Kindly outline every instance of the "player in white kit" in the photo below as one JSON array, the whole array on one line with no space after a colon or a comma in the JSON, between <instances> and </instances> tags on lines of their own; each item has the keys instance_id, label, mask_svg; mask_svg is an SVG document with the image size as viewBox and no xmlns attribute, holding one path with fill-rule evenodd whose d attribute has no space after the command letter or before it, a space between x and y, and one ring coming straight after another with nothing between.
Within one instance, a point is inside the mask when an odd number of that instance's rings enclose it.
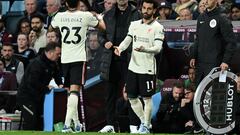
<instances>
[{"instance_id":1,"label":"player in white kit","mask_svg":"<svg viewBox=\"0 0 240 135\"><path fill-rule=\"evenodd\" d=\"M129 63L126 87L128 93L128 97L132 108L137 115L141 119L141 124L138 130L139 133L149 133L149 128L151 120L151 116L152 104L151 96L155 93L155 87L156 61L154 55L160 52L164 38L163 27L160 23L155 20L153 16L155 14L157 7L157 3L153 0L143 0L142 11L143 19L136 21L132 22L129 28L128 34L124 40L121 43L119 47L115 47L115 54L120 56L121 52L127 49L132 42L132 51L130 63ZM144 110L142 104L138 97L140 96L143 98L144 104Z\"/></svg>"},{"instance_id":2,"label":"player in white kit","mask_svg":"<svg viewBox=\"0 0 240 135\"><path fill-rule=\"evenodd\" d=\"M69 94L67 102L67 110L65 120L65 124L62 132L74 132L70 127L71 121L73 120L75 128L74 131L77 132L82 132L82 125L79 120L78 113L78 107L79 91L84 83L85 63L86 59L87 61L86 54L86 43L85 45L86 38L86 34L89 27L96 27L104 30L105 28L104 22L90 12L86 12L78 11L77 8L79 0L66 0L66 4L68 8L68 10L64 12L60 12L56 14L51 23L51 28L57 28L60 30L62 38L62 49L61 60L64 78L65 79L64 84L65 87L69 87Z\"/></svg>"}]
</instances>

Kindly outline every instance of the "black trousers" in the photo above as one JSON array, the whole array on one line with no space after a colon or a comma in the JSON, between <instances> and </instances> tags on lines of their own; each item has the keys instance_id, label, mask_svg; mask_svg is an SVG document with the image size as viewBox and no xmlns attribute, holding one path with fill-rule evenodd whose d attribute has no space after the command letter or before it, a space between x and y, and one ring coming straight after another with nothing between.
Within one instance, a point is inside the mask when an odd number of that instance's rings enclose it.
<instances>
[{"instance_id":1,"label":"black trousers","mask_svg":"<svg viewBox=\"0 0 240 135\"><path fill-rule=\"evenodd\" d=\"M124 61L118 60L112 60L110 68L109 77L109 81L106 82L107 87L106 90L107 97L106 102L107 121L107 124L110 125L114 125L116 124L116 120L115 118L116 114L115 109L116 111L116 102L121 93L125 83L127 73L128 63Z\"/></svg>"},{"instance_id":2,"label":"black trousers","mask_svg":"<svg viewBox=\"0 0 240 135\"><path fill-rule=\"evenodd\" d=\"M220 66L221 65L214 64L202 63L198 63L196 67L196 85L197 87L204 78L205 77L208 75L211 70L215 67Z\"/></svg>"},{"instance_id":3,"label":"black trousers","mask_svg":"<svg viewBox=\"0 0 240 135\"><path fill-rule=\"evenodd\" d=\"M117 116L116 117L118 124L118 128L119 132L130 132L129 124L130 125L139 126L141 122L140 121L140 120L133 110L132 109L131 105L130 104L129 100L125 101L123 97L122 97L120 98L119 98L117 102L116 113Z\"/></svg>"},{"instance_id":4,"label":"black trousers","mask_svg":"<svg viewBox=\"0 0 240 135\"><path fill-rule=\"evenodd\" d=\"M37 103L29 102L29 101L24 103L20 103L20 107L22 112L21 116L22 114L23 124L22 122L23 126L23 130L43 130L43 103Z\"/></svg>"}]
</instances>

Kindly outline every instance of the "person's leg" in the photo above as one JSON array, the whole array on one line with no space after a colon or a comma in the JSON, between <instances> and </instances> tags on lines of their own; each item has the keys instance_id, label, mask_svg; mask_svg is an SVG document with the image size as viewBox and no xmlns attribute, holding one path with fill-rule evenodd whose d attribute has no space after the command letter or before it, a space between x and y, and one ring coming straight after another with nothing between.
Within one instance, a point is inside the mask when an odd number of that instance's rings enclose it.
<instances>
[{"instance_id":1,"label":"person's leg","mask_svg":"<svg viewBox=\"0 0 240 135\"><path fill-rule=\"evenodd\" d=\"M66 127L63 127L67 129L65 130L69 130L65 132L71 132L72 132L70 128L71 123L73 114L74 114L74 102L73 104L74 100L72 103L72 99L75 99L70 97L71 95L71 93L68 97L67 102L67 109L65 118L65 122L64 126ZM66 131L62 131L64 132Z\"/></svg>"},{"instance_id":2,"label":"person's leg","mask_svg":"<svg viewBox=\"0 0 240 135\"><path fill-rule=\"evenodd\" d=\"M114 127L116 125L116 121L115 116L116 118L116 111L115 113L116 107L116 100L118 97L118 86L117 88L118 84L115 82L107 82L106 95L107 93L106 103L105 101L106 105L106 117L107 125L100 130L99 132L103 133L110 132L115 132Z\"/></svg>"},{"instance_id":3,"label":"person's leg","mask_svg":"<svg viewBox=\"0 0 240 135\"><path fill-rule=\"evenodd\" d=\"M71 68L70 75L70 92L76 92L78 95L76 95L71 99L69 99L74 101L73 112L74 112L72 117L74 124L75 128L75 132L81 132L82 130L82 126L79 120L78 112L79 94L81 89L81 86L83 86L85 82L85 76L86 66L84 62L75 62L77 63L73 63Z\"/></svg>"},{"instance_id":4,"label":"person's leg","mask_svg":"<svg viewBox=\"0 0 240 135\"><path fill-rule=\"evenodd\" d=\"M119 97L121 98L118 98L116 105L116 121L118 125L117 126L118 132L124 133L125 132L129 132L129 128L128 124L129 126L128 110L128 105L127 101L128 102L124 97Z\"/></svg>"},{"instance_id":5,"label":"person's leg","mask_svg":"<svg viewBox=\"0 0 240 135\"><path fill-rule=\"evenodd\" d=\"M149 128L150 128L151 120L152 105L152 98L150 97L144 97L143 99L145 107L144 105L144 119L145 117L144 121L144 125Z\"/></svg>"},{"instance_id":6,"label":"person's leg","mask_svg":"<svg viewBox=\"0 0 240 135\"><path fill-rule=\"evenodd\" d=\"M107 125L100 130L99 132L103 133L110 132L115 132L114 127L115 126L117 125L116 120L116 102L119 96L121 88L121 75L125 73L121 72L121 63L120 61L112 60L111 63L109 75L109 79L106 83L107 87L106 88L107 95L106 102L106 113Z\"/></svg>"},{"instance_id":7,"label":"person's leg","mask_svg":"<svg viewBox=\"0 0 240 135\"><path fill-rule=\"evenodd\" d=\"M140 119L141 123L144 123L145 119L143 108L143 106L139 98L129 98L129 101L133 110L138 117Z\"/></svg>"},{"instance_id":8,"label":"person's leg","mask_svg":"<svg viewBox=\"0 0 240 135\"><path fill-rule=\"evenodd\" d=\"M214 67L217 67L213 64L199 63L197 63L196 68L196 80L195 78L196 86L196 90L198 86L201 82L209 73ZM199 133L203 131L202 127L196 122L195 123L193 128L194 130L193 132Z\"/></svg>"},{"instance_id":9,"label":"person's leg","mask_svg":"<svg viewBox=\"0 0 240 135\"><path fill-rule=\"evenodd\" d=\"M143 110L143 106L139 98L131 99L130 97L129 100L130 102L133 110L139 118L141 122L138 132L141 133L149 133L151 121L151 112L152 108L151 106L152 102L150 97L145 97L143 98L144 104L144 108Z\"/></svg>"},{"instance_id":10,"label":"person's leg","mask_svg":"<svg viewBox=\"0 0 240 135\"><path fill-rule=\"evenodd\" d=\"M200 64L197 64L196 66L196 71L195 69L196 73L195 84L196 82L195 86L196 84L196 88L197 88L203 78L203 71L201 70L203 70Z\"/></svg>"},{"instance_id":11,"label":"person's leg","mask_svg":"<svg viewBox=\"0 0 240 135\"><path fill-rule=\"evenodd\" d=\"M138 78L140 95L143 99L144 105L143 113L144 117L144 121L142 122L145 124L141 124L140 129L139 127L139 132L142 133L147 133L151 132L149 131L151 123L151 119L152 105L152 95L155 94L155 77L154 75L144 74L138 74Z\"/></svg>"},{"instance_id":12,"label":"person's leg","mask_svg":"<svg viewBox=\"0 0 240 135\"><path fill-rule=\"evenodd\" d=\"M138 82L139 84L138 76L137 74L131 71L128 71L128 73L126 85L126 89L128 94L129 102L133 111L138 117L139 118L141 123L145 123L144 122L145 117L144 119L143 105L139 98L138 99L139 93L139 87Z\"/></svg>"},{"instance_id":13,"label":"person's leg","mask_svg":"<svg viewBox=\"0 0 240 135\"><path fill-rule=\"evenodd\" d=\"M63 130L63 132L72 132L71 128L70 130L71 121L73 120L74 124L76 125L80 125L79 119L78 116L78 99L79 95L78 97L79 94L78 93L80 92L76 91L70 91L67 102L67 110L65 120L65 125L66 131Z\"/></svg>"},{"instance_id":14,"label":"person's leg","mask_svg":"<svg viewBox=\"0 0 240 135\"><path fill-rule=\"evenodd\" d=\"M64 127L62 131L63 132L72 132L72 131L70 127L70 126L72 119L73 111L72 107L70 107L71 105L69 96L68 95L67 102L67 108L65 118ZM69 91L70 85L70 64L62 64L62 68L64 77L64 87L68 89Z\"/></svg>"},{"instance_id":15,"label":"person's leg","mask_svg":"<svg viewBox=\"0 0 240 135\"><path fill-rule=\"evenodd\" d=\"M72 106L71 106L73 110L72 118L75 126L75 128L81 128L76 130L82 130L81 126L82 126L79 120L78 111L79 95L79 91L74 91L78 89L80 90L80 86L78 85L71 85L70 89L70 93L69 98L70 103L72 103ZM71 90L72 87L72 92Z\"/></svg>"},{"instance_id":16,"label":"person's leg","mask_svg":"<svg viewBox=\"0 0 240 135\"><path fill-rule=\"evenodd\" d=\"M118 98L117 94L118 96L118 89L117 91L118 87L116 86L118 86L117 82L111 82L113 81L109 82L111 81L107 82L107 93L106 106L106 110L107 116L106 114L107 121L107 125L109 125L114 126L115 122L115 117L116 99Z\"/></svg>"},{"instance_id":17,"label":"person's leg","mask_svg":"<svg viewBox=\"0 0 240 135\"><path fill-rule=\"evenodd\" d=\"M70 94L68 98L67 109L65 120L65 126L63 132L72 132L72 130L70 128L71 121L73 120L73 121L75 125L75 132L81 132L82 130L82 126L80 123L78 115L78 102L80 87L84 81L85 67L83 62L76 62L68 65L68 67L63 70L65 75L69 78L70 78L69 81L70 87L69 92Z\"/></svg>"},{"instance_id":18,"label":"person's leg","mask_svg":"<svg viewBox=\"0 0 240 135\"><path fill-rule=\"evenodd\" d=\"M130 132L131 133L137 133L138 129L138 127L141 123L140 119L138 117L134 111L133 110L129 101L128 101L127 105L128 103L128 115L130 126L129 124Z\"/></svg>"},{"instance_id":19,"label":"person's leg","mask_svg":"<svg viewBox=\"0 0 240 135\"><path fill-rule=\"evenodd\" d=\"M216 64L210 64L202 63L198 63L196 67L196 86L198 86L204 78L205 77L207 76L214 67L218 67L217 66Z\"/></svg>"},{"instance_id":20,"label":"person's leg","mask_svg":"<svg viewBox=\"0 0 240 135\"><path fill-rule=\"evenodd\" d=\"M32 103L27 102L25 103L20 105L21 110L21 114L23 118L24 122L23 120L23 130L37 130L37 123L38 123L37 119L37 115L36 106Z\"/></svg>"}]
</instances>

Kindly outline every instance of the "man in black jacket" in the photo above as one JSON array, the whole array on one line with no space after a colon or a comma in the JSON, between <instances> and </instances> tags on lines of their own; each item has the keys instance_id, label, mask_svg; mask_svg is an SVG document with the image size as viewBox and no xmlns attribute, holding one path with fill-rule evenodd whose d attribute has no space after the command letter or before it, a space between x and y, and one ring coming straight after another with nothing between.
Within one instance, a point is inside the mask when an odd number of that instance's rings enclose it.
<instances>
[{"instance_id":1,"label":"man in black jacket","mask_svg":"<svg viewBox=\"0 0 240 135\"><path fill-rule=\"evenodd\" d=\"M235 44L235 40L233 31L231 21L227 19L227 17L222 14L221 15L220 9L217 4L217 0L207 0L207 9L204 13L200 15L197 21L196 41L194 47L194 53L192 58L190 62L190 66L195 68L196 66L196 84L198 85L203 78L210 72L212 68L221 66L220 67L223 71L229 68L230 61L234 52Z\"/></svg>"},{"instance_id":2,"label":"man in black jacket","mask_svg":"<svg viewBox=\"0 0 240 135\"><path fill-rule=\"evenodd\" d=\"M61 50L59 43L51 42L49 43L48 43L45 49L45 52L41 55L33 59L29 64L24 74L21 84L20 84L17 96L17 100L20 106L22 112L22 116L24 120L23 127L24 130L42 130L43 124L42 116L43 112L43 107L44 97L46 93L50 91L51 87L49 83L53 77L54 78L56 83L61 87L63 86L62 80L60 75L59 74L58 66L56 62L60 56Z\"/></svg>"},{"instance_id":3,"label":"man in black jacket","mask_svg":"<svg viewBox=\"0 0 240 135\"><path fill-rule=\"evenodd\" d=\"M131 21L138 20L140 19L140 14L136 8L127 1L129 0L117 0L117 2L115 6L110 10L106 12L103 18L106 26L106 30L103 34L103 40L99 41L101 42L99 43L105 47L103 51L103 56L106 56L106 52L112 54L114 49L113 50L113 45L118 46L123 40L126 36L128 31L128 27L129 27ZM114 121L115 113L115 109L116 101L120 92L124 85L126 78L127 71L128 65L128 54L126 50L120 57L115 55L109 55L108 59L105 58L107 57L102 57L108 62L108 66L101 68L104 69L108 69L110 75L105 75L102 71L102 77L107 76L108 80L106 81L107 85L106 91L107 93L106 105L107 117L107 126L106 126L99 132L115 132L114 130L115 120Z\"/></svg>"},{"instance_id":4,"label":"man in black jacket","mask_svg":"<svg viewBox=\"0 0 240 135\"><path fill-rule=\"evenodd\" d=\"M157 121L152 123L153 132L156 133L162 132L163 133L184 133L184 120L181 116L181 102L183 98L184 94L184 88L182 83L180 82L175 82L172 88L172 93L169 93L163 96L162 95L162 100L158 111L157 114Z\"/></svg>"}]
</instances>

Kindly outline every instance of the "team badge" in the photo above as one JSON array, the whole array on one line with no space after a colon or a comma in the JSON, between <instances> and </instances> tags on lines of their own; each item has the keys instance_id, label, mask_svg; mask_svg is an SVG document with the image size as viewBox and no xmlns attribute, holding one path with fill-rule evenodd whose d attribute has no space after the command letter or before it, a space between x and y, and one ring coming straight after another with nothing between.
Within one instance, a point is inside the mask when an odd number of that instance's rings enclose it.
<instances>
[{"instance_id":1,"label":"team badge","mask_svg":"<svg viewBox=\"0 0 240 135\"><path fill-rule=\"evenodd\" d=\"M152 28L148 29L147 33L149 33L153 30L151 29Z\"/></svg>"},{"instance_id":2,"label":"team badge","mask_svg":"<svg viewBox=\"0 0 240 135\"><path fill-rule=\"evenodd\" d=\"M211 28L212 28L216 27L217 23L215 19L212 19L209 24Z\"/></svg>"}]
</instances>

